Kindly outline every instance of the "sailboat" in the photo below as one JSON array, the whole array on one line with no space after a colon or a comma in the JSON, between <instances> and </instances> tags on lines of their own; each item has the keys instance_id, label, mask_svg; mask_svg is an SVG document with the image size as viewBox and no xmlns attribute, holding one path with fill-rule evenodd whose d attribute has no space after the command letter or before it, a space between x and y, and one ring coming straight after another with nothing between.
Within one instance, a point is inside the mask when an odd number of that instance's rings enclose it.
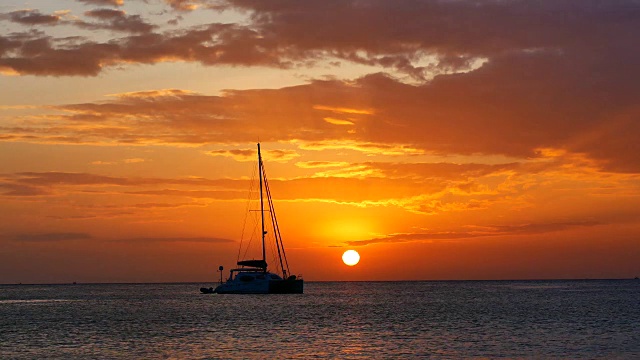
<instances>
[{"instance_id":1,"label":"sailboat","mask_svg":"<svg viewBox=\"0 0 640 360\"><path fill-rule=\"evenodd\" d=\"M262 254L262 259L237 260L237 268L231 269L229 277L226 282L222 283L214 289L201 288L202 293L235 294L303 294L303 279L291 274L289 268L276 217L273 203L260 150L259 142L257 146L258 154L258 169L260 185L260 199ZM265 237L267 233L265 229L265 203L263 193L266 193L267 204L276 245L278 257L278 265L279 273L269 271L266 259ZM222 266L218 269L223 270Z\"/></svg>"}]
</instances>

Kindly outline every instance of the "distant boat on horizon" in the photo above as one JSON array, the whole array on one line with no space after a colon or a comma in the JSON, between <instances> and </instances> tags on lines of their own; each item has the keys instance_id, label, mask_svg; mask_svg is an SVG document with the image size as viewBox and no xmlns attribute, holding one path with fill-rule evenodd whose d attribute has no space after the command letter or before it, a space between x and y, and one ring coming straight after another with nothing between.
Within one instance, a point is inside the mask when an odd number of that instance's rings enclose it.
<instances>
[{"instance_id":1,"label":"distant boat on horizon","mask_svg":"<svg viewBox=\"0 0 640 360\"><path fill-rule=\"evenodd\" d=\"M260 185L260 199L262 254L262 259L237 260L237 268L231 269L228 279L215 288L201 288L201 293L236 294L303 294L304 279L291 274L283 245L265 170L261 155L259 142L257 146L258 160L258 169ZM279 274L269 271L266 259L265 234L265 205L263 191L266 192L267 204L269 208L270 217L278 255ZM218 270L224 271L221 265Z\"/></svg>"}]
</instances>

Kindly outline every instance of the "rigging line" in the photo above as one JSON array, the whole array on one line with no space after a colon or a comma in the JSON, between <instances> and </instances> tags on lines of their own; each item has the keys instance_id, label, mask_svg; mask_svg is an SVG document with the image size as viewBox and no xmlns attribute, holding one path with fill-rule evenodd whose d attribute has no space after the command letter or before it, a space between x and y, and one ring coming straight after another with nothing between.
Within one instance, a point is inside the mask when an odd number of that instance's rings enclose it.
<instances>
[{"instance_id":1,"label":"rigging line","mask_svg":"<svg viewBox=\"0 0 640 360\"><path fill-rule=\"evenodd\" d=\"M273 259L278 259L279 261L281 271L282 269L282 258L280 254L280 248L279 244L277 228L275 226L273 220L273 208L270 202L269 203L270 210L269 211L271 219L271 228L273 235L269 237L274 239L273 240L275 241L270 242L270 246L271 252Z\"/></svg>"},{"instance_id":2,"label":"rigging line","mask_svg":"<svg viewBox=\"0 0 640 360\"><path fill-rule=\"evenodd\" d=\"M272 222L272 226L274 231L274 236L276 240L276 244L278 252L278 258L279 256L281 270L283 274L283 277L287 278L287 273L290 273L288 262L282 241L282 238L276 216L272 197L271 196L270 189L266 175L266 171L263 166L262 171L265 185L271 218ZM283 254L284 256L284 263L283 260ZM286 266L286 273L285 270L285 264Z\"/></svg>"},{"instance_id":3,"label":"rigging line","mask_svg":"<svg viewBox=\"0 0 640 360\"><path fill-rule=\"evenodd\" d=\"M278 244L277 238L277 234L272 221L268 232L265 236L269 245L268 246L270 251L270 255L272 259L279 259L279 248L276 255L276 247ZM268 205L269 203L269 198L270 194L268 190L268 186L264 171L263 172L263 178ZM269 212L269 216L273 218L273 214L271 206L269 206L269 209L264 211Z\"/></svg>"},{"instance_id":4,"label":"rigging line","mask_svg":"<svg viewBox=\"0 0 640 360\"><path fill-rule=\"evenodd\" d=\"M240 245L238 249L237 261L240 261L240 255L244 238L245 231L247 223L247 219L249 215L249 208L251 204L251 196L253 192L253 188L255 181L256 169L252 166L253 171L252 172L252 176L250 182L250 186L249 191L247 197L245 213L244 221L241 235L240 240ZM247 251L250 244L251 240L250 238L247 247ZM246 257L246 249L244 255ZM255 233L255 227L254 230Z\"/></svg>"},{"instance_id":5,"label":"rigging line","mask_svg":"<svg viewBox=\"0 0 640 360\"><path fill-rule=\"evenodd\" d=\"M247 259L247 255L249 251L251 248L252 240L261 238L257 236L257 232L259 224L258 216L257 213L261 210L249 210L252 214L253 220L253 230L250 237L249 236L248 242L243 255L242 259Z\"/></svg>"},{"instance_id":6,"label":"rigging line","mask_svg":"<svg viewBox=\"0 0 640 360\"><path fill-rule=\"evenodd\" d=\"M274 241L270 241L269 242L269 246L271 257L272 259L276 259L277 254L276 253L275 244L274 246ZM268 236L269 238L269 240L271 240L272 236Z\"/></svg>"},{"instance_id":7,"label":"rigging line","mask_svg":"<svg viewBox=\"0 0 640 360\"><path fill-rule=\"evenodd\" d=\"M256 237L258 225L258 223L256 219L254 222L254 225L251 237L249 238L247 246L243 255L243 259L246 259L247 255L248 252L251 247L252 240Z\"/></svg>"},{"instance_id":8,"label":"rigging line","mask_svg":"<svg viewBox=\"0 0 640 360\"><path fill-rule=\"evenodd\" d=\"M290 271L283 242L279 227L277 220L274 215L274 220L276 229L278 236L278 241L279 247L282 251L281 262L283 273L286 277L286 274L289 274L290 276ZM286 273L285 275L284 273L284 269L286 267ZM284 258L284 262L283 263L282 258Z\"/></svg>"},{"instance_id":9,"label":"rigging line","mask_svg":"<svg viewBox=\"0 0 640 360\"><path fill-rule=\"evenodd\" d=\"M263 166L262 171L263 178L264 183L265 191L267 195L267 200L270 214L271 226L273 231L275 243L277 250L278 259L280 264L280 269L284 272L282 261L282 257L281 255L277 229L274 219L275 213L272 202L270 190L267 177L266 175L266 171ZM274 257L275 257L275 252L273 253ZM272 252L273 250L273 244L272 246Z\"/></svg>"},{"instance_id":10,"label":"rigging line","mask_svg":"<svg viewBox=\"0 0 640 360\"><path fill-rule=\"evenodd\" d=\"M279 226L277 219L275 215L275 210L272 200L271 202L271 206L273 210L273 221L278 240L279 251L281 266L283 274L286 278L288 273L290 276L290 271L282 238L280 231ZM280 254L280 250L281 248L282 254ZM286 266L286 274L284 269ZM284 263L282 260L284 257Z\"/></svg>"}]
</instances>

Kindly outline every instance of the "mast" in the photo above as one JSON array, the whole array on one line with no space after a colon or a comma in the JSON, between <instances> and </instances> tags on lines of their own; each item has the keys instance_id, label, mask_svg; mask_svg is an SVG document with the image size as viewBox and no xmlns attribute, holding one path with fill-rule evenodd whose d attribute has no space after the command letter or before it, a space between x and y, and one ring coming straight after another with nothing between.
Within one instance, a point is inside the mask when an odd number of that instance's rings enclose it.
<instances>
[{"instance_id":1,"label":"mast","mask_svg":"<svg viewBox=\"0 0 640 360\"><path fill-rule=\"evenodd\" d=\"M263 191L263 173L262 175L263 167L260 149L260 143L257 144L258 152L258 164L259 168L258 170L259 174L260 186L260 210L261 214L262 242L262 261L266 264L265 238L266 233L265 231L264 214ZM266 272L266 265L264 270Z\"/></svg>"}]
</instances>

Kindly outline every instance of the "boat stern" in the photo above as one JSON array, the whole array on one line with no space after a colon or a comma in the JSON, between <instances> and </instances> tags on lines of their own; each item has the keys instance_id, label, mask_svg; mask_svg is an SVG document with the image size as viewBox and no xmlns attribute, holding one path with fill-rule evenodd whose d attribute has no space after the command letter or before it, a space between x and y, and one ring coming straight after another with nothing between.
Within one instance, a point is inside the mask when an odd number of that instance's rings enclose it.
<instances>
[{"instance_id":1,"label":"boat stern","mask_svg":"<svg viewBox=\"0 0 640 360\"><path fill-rule=\"evenodd\" d=\"M302 294L303 292L304 284L302 279L287 279L285 280L271 280L269 283L269 293L274 294Z\"/></svg>"}]
</instances>

